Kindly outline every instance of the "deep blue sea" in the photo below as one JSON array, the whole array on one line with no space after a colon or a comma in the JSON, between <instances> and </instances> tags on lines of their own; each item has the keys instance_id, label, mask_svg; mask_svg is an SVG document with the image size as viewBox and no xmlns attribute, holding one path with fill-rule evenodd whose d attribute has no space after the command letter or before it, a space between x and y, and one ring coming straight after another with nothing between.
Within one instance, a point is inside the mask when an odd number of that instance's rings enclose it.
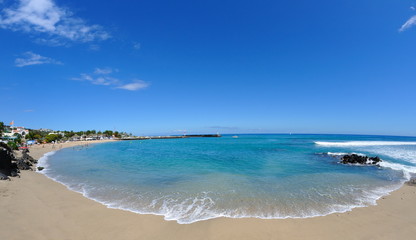
<instances>
[{"instance_id":1,"label":"deep blue sea","mask_svg":"<svg viewBox=\"0 0 416 240\"><path fill-rule=\"evenodd\" d=\"M270 134L248 135L228 135L218 138L194 138L112 142L64 149L45 155L39 162L39 166L47 167L42 173L91 199L95 200L112 208L118 208L139 213L163 215L166 220L174 220L180 223L189 223L219 217L229 217L233 218L252 217L269 219L280 218L302 218L326 215L331 213L348 211L356 207L374 205L377 199L400 187L404 182L416 173L416 138L408 137L344 135L296 135ZM344 153L354 153L378 156L383 160L380 167L374 166L346 165L340 164L335 156Z\"/></svg>"}]
</instances>

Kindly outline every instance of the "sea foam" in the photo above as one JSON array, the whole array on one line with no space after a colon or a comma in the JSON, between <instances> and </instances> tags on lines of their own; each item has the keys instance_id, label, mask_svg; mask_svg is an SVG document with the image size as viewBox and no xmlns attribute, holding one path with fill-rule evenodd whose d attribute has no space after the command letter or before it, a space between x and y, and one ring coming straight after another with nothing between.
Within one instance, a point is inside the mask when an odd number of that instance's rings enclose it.
<instances>
[{"instance_id":1,"label":"sea foam","mask_svg":"<svg viewBox=\"0 0 416 240\"><path fill-rule=\"evenodd\" d=\"M369 146L397 146L412 145L416 145L416 142L395 141L356 141L336 142L331 142L317 141L314 143L321 146L336 147L348 147Z\"/></svg>"},{"instance_id":2,"label":"sea foam","mask_svg":"<svg viewBox=\"0 0 416 240\"><path fill-rule=\"evenodd\" d=\"M47 170L48 165L49 167L48 161L50 156L54 155L57 152L55 151L50 151L52 152L48 152L44 154L41 158L39 158L37 165L37 166L42 167L44 167L43 173L45 173Z\"/></svg>"}]
</instances>

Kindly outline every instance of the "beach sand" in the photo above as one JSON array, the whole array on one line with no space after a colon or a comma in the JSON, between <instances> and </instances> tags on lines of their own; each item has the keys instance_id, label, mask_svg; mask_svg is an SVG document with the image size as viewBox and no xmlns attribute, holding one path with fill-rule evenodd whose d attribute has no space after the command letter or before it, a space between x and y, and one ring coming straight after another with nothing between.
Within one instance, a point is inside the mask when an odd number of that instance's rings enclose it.
<instances>
[{"instance_id":1,"label":"beach sand","mask_svg":"<svg viewBox=\"0 0 416 240\"><path fill-rule=\"evenodd\" d=\"M55 240L74 239L80 240L85 239L120 239L124 240L135 239L266 239L416 239L416 186L406 185L389 195L377 201L377 205L363 208L357 208L350 212L333 214L327 216L304 219L280 219L276 220L250 219L238 219L220 218L188 224L178 224L174 221L165 221L162 216L142 215L126 211L108 208L75 192L37 172L31 171L22 171L21 178L12 178L12 181L0 181L0 238L5 240L20 239L51 239ZM48 145L43 148L39 146L32 147L30 154L37 159L47 152L59 149L59 144L52 150L52 145ZM65 143L63 147L85 144L85 142Z\"/></svg>"}]
</instances>

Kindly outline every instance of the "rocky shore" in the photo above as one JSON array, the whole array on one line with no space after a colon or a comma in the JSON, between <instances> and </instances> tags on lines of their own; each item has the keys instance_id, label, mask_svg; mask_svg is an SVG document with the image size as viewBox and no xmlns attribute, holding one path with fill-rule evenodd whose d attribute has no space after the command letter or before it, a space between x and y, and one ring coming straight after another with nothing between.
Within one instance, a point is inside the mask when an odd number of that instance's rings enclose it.
<instances>
[{"instance_id":1,"label":"rocky shore","mask_svg":"<svg viewBox=\"0 0 416 240\"><path fill-rule=\"evenodd\" d=\"M10 177L20 177L19 173L22 170L34 170L33 167L37 162L34 158L29 155L29 149L23 149L20 153L21 157L16 157L17 153L10 148L7 144L0 142L0 180L11 180Z\"/></svg>"}]
</instances>

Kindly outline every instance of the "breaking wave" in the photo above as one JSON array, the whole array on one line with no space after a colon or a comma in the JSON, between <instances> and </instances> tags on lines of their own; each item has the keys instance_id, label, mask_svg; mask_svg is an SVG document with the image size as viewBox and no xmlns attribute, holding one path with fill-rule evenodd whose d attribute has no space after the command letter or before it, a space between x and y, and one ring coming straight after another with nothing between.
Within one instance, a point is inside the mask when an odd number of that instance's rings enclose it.
<instances>
[{"instance_id":1,"label":"breaking wave","mask_svg":"<svg viewBox=\"0 0 416 240\"><path fill-rule=\"evenodd\" d=\"M416 142L395 141L356 141L336 142L329 142L317 141L314 143L321 146L336 147L346 147L373 146L397 146L412 145L416 145Z\"/></svg>"},{"instance_id":2,"label":"breaking wave","mask_svg":"<svg viewBox=\"0 0 416 240\"><path fill-rule=\"evenodd\" d=\"M379 166L384 168L388 168L393 170L400 171L403 173L403 177L406 181L411 179L412 175L416 175L416 166L412 166L404 164L396 163L387 161L383 159L382 160L382 161L378 163ZM352 153L342 152L327 152L326 155L337 157L343 156L349 154L355 154L363 156L365 156L366 155L362 153L350 152ZM367 166L369 165L356 164L352 164L354 165ZM401 156L401 154L398 155Z\"/></svg>"}]
</instances>

